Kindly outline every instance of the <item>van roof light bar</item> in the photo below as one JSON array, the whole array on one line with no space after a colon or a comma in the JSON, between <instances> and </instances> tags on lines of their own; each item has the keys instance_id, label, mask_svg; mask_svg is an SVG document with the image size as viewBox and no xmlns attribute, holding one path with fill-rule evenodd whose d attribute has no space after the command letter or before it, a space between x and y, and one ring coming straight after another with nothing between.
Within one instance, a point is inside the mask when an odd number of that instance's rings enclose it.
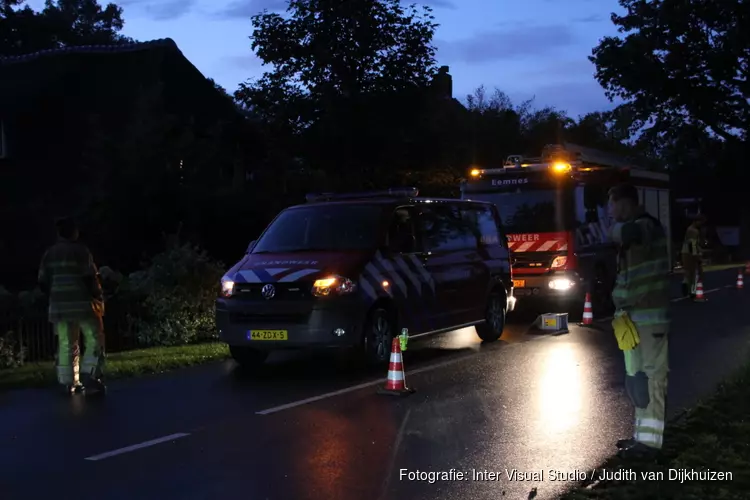
<instances>
[{"instance_id":1,"label":"van roof light bar","mask_svg":"<svg viewBox=\"0 0 750 500\"><path fill-rule=\"evenodd\" d=\"M410 188L390 188L386 190L346 193L310 193L306 195L306 202L315 202L341 200L368 199L369 198L416 198L420 191L415 187Z\"/></svg>"}]
</instances>

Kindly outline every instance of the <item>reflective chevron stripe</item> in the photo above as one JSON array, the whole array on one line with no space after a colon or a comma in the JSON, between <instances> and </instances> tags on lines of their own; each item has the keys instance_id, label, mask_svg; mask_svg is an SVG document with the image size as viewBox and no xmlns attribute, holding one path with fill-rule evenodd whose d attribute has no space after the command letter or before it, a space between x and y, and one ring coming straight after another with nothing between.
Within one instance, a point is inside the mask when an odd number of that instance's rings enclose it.
<instances>
[{"instance_id":1,"label":"reflective chevron stripe","mask_svg":"<svg viewBox=\"0 0 750 500\"><path fill-rule=\"evenodd\" d=\"M319 272L319 269L303 269L295 270L288 268L254 268L252 269L240 270L235 275L234 280L240 283L259 283L294 282L312 274Z\"/></svg>"},{"instance_id":2,"label":"reflective chevron stripe","mask_svg":"<svg viewBox=\"0 0 750 500\"><path fill-rule=\"evenodd\" d=\"M408 297L408 289L407 285L400 275L399 271L396 270L393 263L389 260L383 258L379 251L378 251L375 257L375 260L382 269L386 272L388 277L394 282L401 292L404 297Z\"/></svg>"},{"instance_id":3,"label":"reflective chevron stripe","mask_svg":"<svg viewBox=\"0 0 750 500\"><path fill-rule=\"evenodd\" d=\"M391 287L383 290L391 295L395 293L402 298L408 298L410 285L414 292L419 296L424 295L425 283L434 294L435 284L431 275L417 258L413 256L405 258L396 255L392 260L386 258L378 251L374 256L372 261L367 264L359 280L363 291L373 300L379 296L377 290L383 289L382 282L387 281L396 285L395 290Z\"/></svg>"},{"instance_id":4,"label":"reflective chevron stripe","mask_svg":"<svg viewBox=\"0 0 750 500\"><path fill-rule=\"evenodd\" d=\"M279 279L278 281L286 283L289 282L294 282L315 273L317 273L320 271L317 269L303 269L294 272Z\"/></svg>"}]
</instances>

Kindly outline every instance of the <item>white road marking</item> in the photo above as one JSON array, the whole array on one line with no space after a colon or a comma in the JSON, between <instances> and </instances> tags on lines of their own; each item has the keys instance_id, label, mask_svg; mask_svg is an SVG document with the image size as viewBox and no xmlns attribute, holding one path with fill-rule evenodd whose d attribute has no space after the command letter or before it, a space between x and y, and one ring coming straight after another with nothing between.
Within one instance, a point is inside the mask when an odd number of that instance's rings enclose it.
<instances>
[{"instance_id":1,"label":"white road marking","mask_svg":"<svg viewBox=\"0 0 750 500\"><path fill-rule=\"evenodd\" d=\"M352 392L367 388L375 385L383 383L388 379L384 377L338 390L281 405L256 412L257 415L268 415L307 404L327 399ZM407 378L413 375L430 371L452 365L485 353L487 351L474 354L463 355L446 361L426 366L412 370L404 371ZM512 344L506 347L507 348L533 341L550 338L546 336L536 336L528 339L524 342L520 342Z\"/></svg>"},{"instance_id":2,"label":"white road marking","mask_svg":"<svg viewBox=\"0 0 750 500\"><path fill-rule=\"evenodd\" d=\"M92 461L97 461L119 455L127 453L169 441L184 437L191 435L188 433L176 433L170 435L154 439L133 445L85 458L85 460Z\"/></svg>"},{"instance_id":3,"label":"white road marking","mask_svg":"<svg viewBox=\"0 0 750 500\"><path fill-rule=\"evenodd\" d=\"M404 433L412 410L410 407L407 411L397 434L386 471L386 476L383 483L380 498L383 499L387 498L387 492L394 470L394 465L400 449Z\"/></svg>"},{"instance_id":4,"label":"white road marking","mask_svg":"<svg viewBox=\"0 0 750 500\"><path fill-rule=\"evenodd\" d=\"M671 302L677 302L681 301L686 300L689 298L687 297L680 297L676 298L670 299ZM595 321L605 321L613 319L613 316L609 316L605 318L596 318ZM704 295L710 293L716 292L721 290L720 288L716 288L710 290L704 291ZM734 288L734 285L725 285L725 288Z\"/></svg>"},{"instance_id":5,"label":"white road marking","mask_svg":"<svg viewBox=\"0 0 750 500\"><path fill-rule=\"evenodd\" d=\"M259 415L267 415L311 403L352 392L386 382L387 378L379 378L379 379L359 384L316 396L255 412ZM462 356L443 362L431 365L406 372L407 376L428 371L447 366L460 362L475 355L471 354Z\"/></svg>"}]
</instances>

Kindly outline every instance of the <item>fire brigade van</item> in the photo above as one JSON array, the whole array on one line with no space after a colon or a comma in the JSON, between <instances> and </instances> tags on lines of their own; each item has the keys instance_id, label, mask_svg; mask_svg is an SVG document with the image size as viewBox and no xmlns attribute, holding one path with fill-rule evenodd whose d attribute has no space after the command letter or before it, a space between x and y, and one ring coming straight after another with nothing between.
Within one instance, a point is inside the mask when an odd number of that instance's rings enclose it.
<instances>
[{"instance_id":1,"label":"fire brigade van","mask_svg":"<svg viewBox=\"0 0 750 500\"><path fill-rule=\"evenodd\" d=\"M461 187L462 199L491 202L498 208L512 254L514 296L518 297L520 309L526 304L533 308L542 303L552 303L567 312L573 305L578 310L587 292L591 292L595 311L611 307L611 293L616 275L616 245L609 239L609 230L613 222L608 213L608 190L618 183L627 182L635 185L638 189L642 204L648 213L658 219L664 227L668 237L670 266L673 260L671 251L669 178L668 174L638 169L625 160L606 153L568 143L545 146L541 157L527 158L520 155L510 156L502 167L489 169L472 169Z\"/></svg>"},{"instance_id":2,"label":"fire brigade van","mask_svg":"<svg viewBox=\"0 0 750 500\"><path fill-rule=\"evenodd\" d=\"M389 362L392 339L406 327L410 338L474 326L482 341L496 341L504 330L506 313L514 307L509 248L497 209L493 203L418 197L418 191L414 188L365 193L308 195L306 204L290 207L278 214L256 241L251 242L244 257L231 268L221 280L221 292L216 301L216 321L221 341L228 343L233 358L245 367L261 364L272 350L326 347L355 347L372 363Z\"/></svg>"}]
</instances>

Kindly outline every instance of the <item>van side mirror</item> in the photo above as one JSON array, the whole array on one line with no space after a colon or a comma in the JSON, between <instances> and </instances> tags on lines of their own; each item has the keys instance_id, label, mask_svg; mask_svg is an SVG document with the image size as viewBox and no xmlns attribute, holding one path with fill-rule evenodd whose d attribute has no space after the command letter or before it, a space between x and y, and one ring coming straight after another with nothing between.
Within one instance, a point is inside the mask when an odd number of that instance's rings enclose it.
<instances>
[{"instance_id":1,"label":"van side mirror","mask_svg":"<svg viewBox=\"0 0 750 500\"><path fill-rule=\"evenodd\" d=\"M258 240L254 240L249 243L249 244L246 251L246 254L248 254L251 252L257 241Z\"/></svg>"}]
</instances>

